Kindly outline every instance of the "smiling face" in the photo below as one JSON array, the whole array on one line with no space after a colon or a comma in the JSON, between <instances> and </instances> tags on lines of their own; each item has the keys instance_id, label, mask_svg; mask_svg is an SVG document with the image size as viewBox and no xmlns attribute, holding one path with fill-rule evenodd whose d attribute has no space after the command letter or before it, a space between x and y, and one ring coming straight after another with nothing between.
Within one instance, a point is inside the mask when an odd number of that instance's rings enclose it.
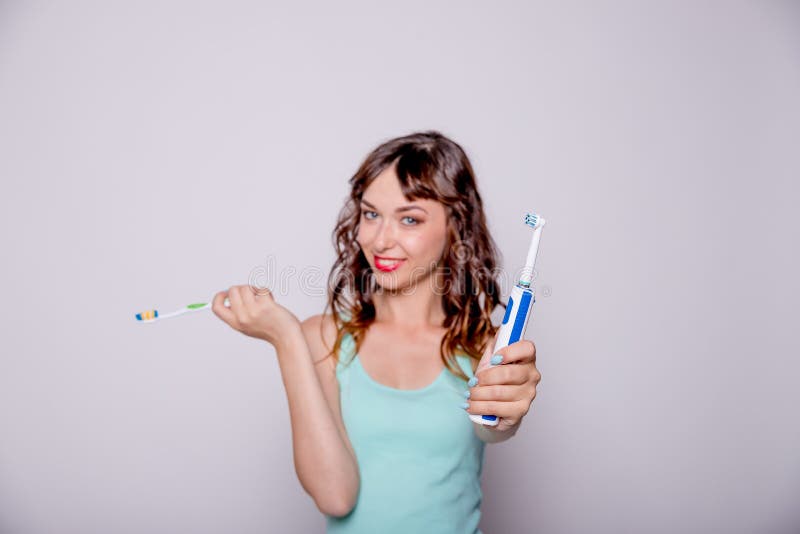
<instances>
[{"instance_id":1,"label":"smiling face","mask_svg":"<svg viewBox=\"0 0 800 534\"><path fill-rule=\"evenodd\" d=\"M369 185L362 196L360 221L356 239L372 269L378 284L387 290L398 290L425 279L435 270L443 254L446 243L447 229L447 216L445 206L437 201L429 199L416 199L410 202L405 198L393 166L389 166Z\"/></svg>"}]
</instances>

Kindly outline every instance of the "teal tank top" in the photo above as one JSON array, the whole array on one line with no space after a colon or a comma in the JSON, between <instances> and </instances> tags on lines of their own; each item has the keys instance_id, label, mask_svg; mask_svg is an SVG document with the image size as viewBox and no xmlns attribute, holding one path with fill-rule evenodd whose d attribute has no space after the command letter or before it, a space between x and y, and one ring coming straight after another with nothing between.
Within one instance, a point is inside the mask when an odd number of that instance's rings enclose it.
<instances>
[{"instance_id":1,"label":"teal tank top","mask_svg":"<svg viewBox=\"0 0 800 534\"><path fill-rule=\"evenodd\" d=\"M439 534L480 534L481 477L485 443L476 436L470 419L459 405L466 400L463 394L468 388L466 382L444 368L435 381L422 389L410 390L395 389L375 381L366 373L357 355L353 338L348 333L343 340L336 371L339 387L343 421L357 457L360 474L360 488L356 505L346 517L326 516L328 534L403 534L416 533ZM457 355L458 364L467 376L473 376L468 356Z\"/></svg>"}]
</instances>

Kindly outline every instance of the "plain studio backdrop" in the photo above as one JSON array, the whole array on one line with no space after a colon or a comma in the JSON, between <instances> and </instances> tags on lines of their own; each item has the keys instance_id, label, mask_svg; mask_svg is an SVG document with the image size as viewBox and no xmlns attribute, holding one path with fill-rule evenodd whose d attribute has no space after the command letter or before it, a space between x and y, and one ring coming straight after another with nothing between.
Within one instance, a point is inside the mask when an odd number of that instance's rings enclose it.
<instances>
[{"instance_id":1,"label":"plain studio backdrop","mask_svg":"<svg viewBox=\"0 0 800 534\"><path fill-rule=\"evenodd\" d=\"M0 155L2 238L2 344L0 348L0 530L3 534L320 533L325 519L302 489L294 472L287 404L273 347L235 332L208 311L148 325L135 323L134 313L153 308L168 312L266 272L277 299L302 319L323 311L327 276L334 257L330 236L351 176L370 149L393 136L437 128L462 145L474 164L492 234L501 248L507 296L514 272L523 264L530 236L521 219L530 210L547 217L537 268L537 300L526 336L536 342L542 380L536 400L514 439L486 447L482 530L488 533L795 533L800 531L800 353L797 334L798 180L800 176L800 4L788 2L431 2L357 3L0 2Z\"/></svg>"}]
</instances>

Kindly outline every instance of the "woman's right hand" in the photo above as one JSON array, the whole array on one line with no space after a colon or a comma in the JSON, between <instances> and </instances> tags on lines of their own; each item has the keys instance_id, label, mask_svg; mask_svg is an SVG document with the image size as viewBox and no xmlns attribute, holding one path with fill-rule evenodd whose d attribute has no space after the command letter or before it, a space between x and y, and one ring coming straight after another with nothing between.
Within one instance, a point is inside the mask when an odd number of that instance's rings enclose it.
<instances>
[{"instance_id":1,"label":"woman's right hand","mask_svg":"<svg viewBox=\"0 0 800 534\"><path fill-rule=\"evenodd\" d=\"M238 285L217 293L214 297L212 304L212 311L231 327L249 336L267 341L273 345L276 349L280 347L299 331L302 336L302 328L299 320L291 311L277 303L269 289L256 289L249 285ZM227 296L230 304L229 308L224 305L224 301Z\"/></svg>"}]
</instances>

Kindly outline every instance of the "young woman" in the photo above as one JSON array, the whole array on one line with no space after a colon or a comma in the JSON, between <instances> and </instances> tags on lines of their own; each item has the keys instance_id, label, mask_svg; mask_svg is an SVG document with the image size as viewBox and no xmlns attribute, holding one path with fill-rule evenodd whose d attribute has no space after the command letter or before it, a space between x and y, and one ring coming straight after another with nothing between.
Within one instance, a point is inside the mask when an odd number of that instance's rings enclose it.
<instances>
[{"instance_id":1,"label":"young woman","mask_svg":"<svg viewBox=\"0 0 800 534\"><path fill-rule=\"evenodd\" d=\"M470 162L460 146L434 130L393 139L372 150L350 181L351 191L333 234L338 257L329 276L329 297L325 312L301 322L266 291L243 285L216 294L212 310L234 329L274 344L290 409L295 467L301 484L327 518L328 532L355 533L477 533L482 495L480 481L485 443L503 441L514 435L534 399L540 375L535 365L535 345L524 339L491 354L498 328L491 323L490 314L500 303L496 278L496 247L489 233ZM495 414L501 419L495 428L473 423L466 414ZM222 304L228 296L230 309Z\"/></svg>"}]
</instances>

